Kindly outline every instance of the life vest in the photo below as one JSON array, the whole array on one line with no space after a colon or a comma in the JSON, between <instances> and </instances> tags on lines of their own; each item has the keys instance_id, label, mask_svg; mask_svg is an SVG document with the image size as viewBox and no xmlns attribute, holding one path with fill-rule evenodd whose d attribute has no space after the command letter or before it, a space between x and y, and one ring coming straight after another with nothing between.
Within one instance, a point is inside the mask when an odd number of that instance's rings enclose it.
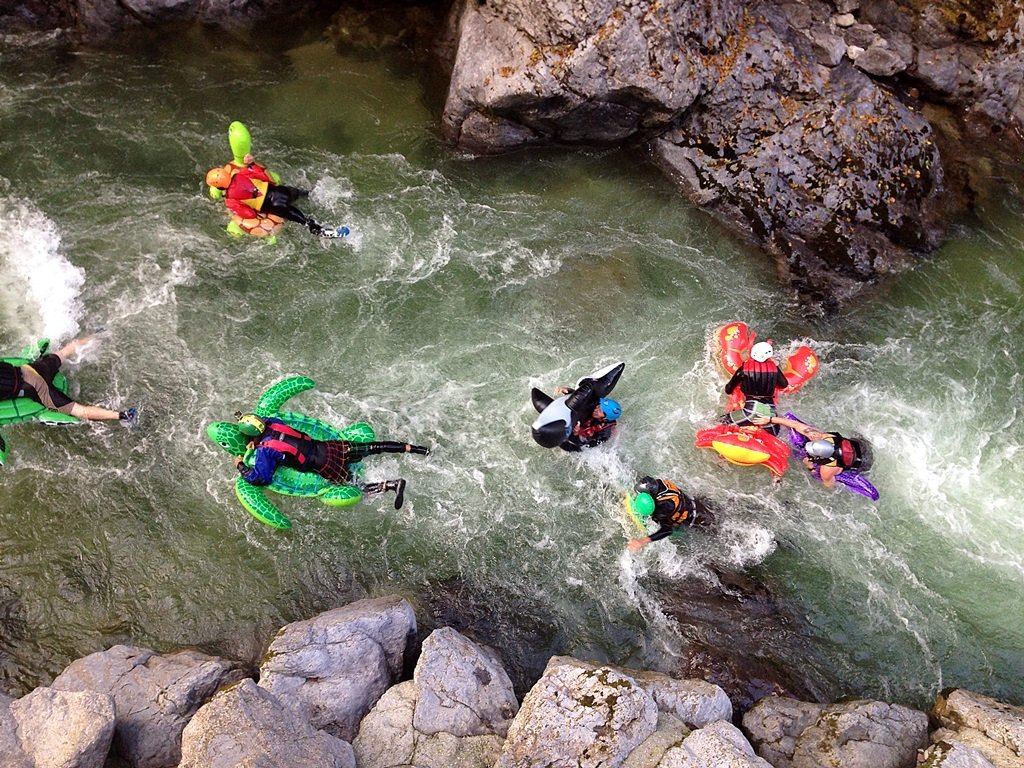
<instances>
[{"instance_id":1,"label":"life vest","mask_svg":"<svg viewBox=\"0 0 1024 768\"><path fill-rule=\"evenodd\" d=\"M829 441L833 443L833 451L831 457L819 463L823 466L837 466L843 469L857 469L861 463L861 453L856 442L842 436L837 433L830 433Z\"/></svg>"},{"instance_id":2,"label":"life vest","mask_svg":"<svg viewBox=\"0 0 1024 768\"><path fill-rule=\"evenodd\" d=\"M276 423L271 423L266 425L268 435L261 440L258 446L272 449L284 454L289 457L301 468L307 460L307 455L312 446L312 439L300 432L284 424Z\"/></svg>"},{"instance_id":3,"label":"life vest","mask_svg":"<svg viewBox=\"0 0 1024 768\"><path fill-rule=\"evenodd\" d=\"M744 362L742 369L743 377L742 388L744 395L748 398L761 400L768 399L774 403L776 398L777 385L776 376L780 370L774 360L756 361L751 358Z\"/></svg>"},{"instance_id":4,"label":"life vest","mask_svg":"<svg viewBox=\"0 0 1024 768\"><path fill-rule=\"evenodd\" d=\"M686 525L691 523L691 514L693 510L692 500L676 485L670 481L663 480L659 481L665 486L665 490L658 493L655 500L658 517L674 526Z\"/></svg>"},{"instance_id":5,"label":"life vest","mask_svg":"<svg viewBox=\"0 0 1024 768\"><path fill-rule=\"evenodd\" d=\"M20 372L16 366L6 362L0 361L0 400L16 399L22 387L22 382Z\"/></svg>"},{"instance_id":6,"label":"life vest","mask_svg":"<svg viewBox=\"0 0 1024 768\"><path fill-rule=\"evenodd\" d=\"M264 203L269 182L255 178L243 171L239 171L232 179L228 192L228 197L252 208L259 211Z\"/></svg>"},{"instance_id":7,"label":"life vest","mask_svg":"<svg viewBox=\"0 0 1024 768\"><path fill-rule=\"evenodd\" d=\"M614 422L610 422L605 420L593 420L579 426L578 437L581 441L585 441L593 439L606 430L614 426Z\"/></svg>"}]
</instances>

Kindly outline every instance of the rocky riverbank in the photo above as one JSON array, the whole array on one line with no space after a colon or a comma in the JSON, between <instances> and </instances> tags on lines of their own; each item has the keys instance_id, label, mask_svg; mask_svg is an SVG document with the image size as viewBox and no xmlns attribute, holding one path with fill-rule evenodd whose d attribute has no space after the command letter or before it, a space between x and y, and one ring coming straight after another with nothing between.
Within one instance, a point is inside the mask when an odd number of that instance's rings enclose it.
<instances>
[{"instance_id":1,"label":"rocky riverbank","mask_svg":"<svg viewBox=\"0 0 1024 768\"><path fill-rule=\"evenodd\" d=\"M451 628L437 628L420 642L413 607L398 596L363 600L281 628L255 671L239 663L193 651L165 654L121 645L72 662L52 683L15 700L0 696L0 764L8 768L76 767L183 768L281 767L326 768L540 768L617 768L915 768L1017 768L1024 763L1024 710L962 689L942 692L929 714L896 704L865 700L825 704L769 694L740 714L724 691L712 683L555 656L522 701L518 701L498 650L480 645Z\"/></svg>"}]
</instances>

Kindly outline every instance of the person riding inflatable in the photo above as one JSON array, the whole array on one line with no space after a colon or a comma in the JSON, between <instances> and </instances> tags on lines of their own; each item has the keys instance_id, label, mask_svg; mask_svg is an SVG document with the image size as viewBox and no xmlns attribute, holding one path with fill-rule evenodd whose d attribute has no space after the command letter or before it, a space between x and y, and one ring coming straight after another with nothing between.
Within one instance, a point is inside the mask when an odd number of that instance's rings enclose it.
<instances>
[{"instance_id":1,"label":"person riding inflatable","mask_svg":"<svg viewBox=\"0 0 1024 768\"><path fill-rule=\"evenodd\" d=\"M249 446L253 450L251 467L243 463L248 456L236 457L235 465L243 479L250 484L258 486L271 484L276 468L283 466L302 472L316 473L331 483L343 484L352 482L353 478L350 466L368 456L383 453L413 453L428 456L429 448L395 441L355 442L344 440L316 440L276 418L262 418L252 413L244 414L238 413L237 429L242 434L253 439ZM405 479L399 479L364 487L367 492L396 491L395 508L399 509L404 501Z\"/></svg>"},{"instance_id":2,"label":"person riding inflatable","mask_svg":"<svg viewBox=\"0 0 1024 768\"><path fill-rule=\"evenodd\" d=\"M850 469L863 473L870 469L872 462L872 457L870 448L866 441L855 439L846 438L838 433L829 433L827 438L807 442L804 447L810 461L823 467L836 468L840 471Z\"/></svg>"},{"instance_id":3,"label":"person riding inflatable","mask_svg":"<svg viewBox=\"0 0 1024 768\"><path fill-rule=\"evenodd\" d=\"M750 349L749 357L733 375L724 387L725 394L731 395L738 386L742 391L745 398L744 411L756 412L756 403L762 403L769 407L774 416L778 392L790 385L787 379L773 359L774 349L771 339L765 342L756 342ZM749 419L738 419L733 415L730 422L737 425L748 425L752 423ZM777 434L778 430L772 427L771 434Z\"/></svg>"},{"instance_id":4,"label":"person riding inflatable","mask_svg":"<svg viewBox=\"0 0 1024 768\"><path fill-rule=\"evenodd\" d=\"M207 173L206 181L209 186L223 191L226 206L235 216L244 221L258 218L260 214L271 215L301 224L316 236L325 236L324 228L295 207L296 200L309 194L305 191L291 186L275 184L265 169L256 163L251 164L233 173L226 168L214 168Z\"/></svg>"},{"instance_id":5,"label":"person riding inflatable","mask_svg":"<svg viewBox=\"0 0 1024 768\"><path fill-rule=\"evenodd\" d=\"M558 447L571 452L595 446L610 439L614 435L616 423L622 412L621 404L608 397L624 370L625 362L609 366L579 380L575 388L556 387L554 399L535 387L531 393L532 404L540 414L531 427L532 438L540 445L546 448Z\"/></svg>"},{"instance_id":6,"label":"person riding inflatable","mask_svg":"<svg viewBox=\"0 0 1024 768\"><path fill-rule=\"evenodd\" d=\"M648 536L631 540L627 545L628 550L636 552L652 542L668 537L678 530L697 526L706 527L713 523L714 517L702 500L689 496L671 481L644 476L635 484L634 489L637 493L632 502L632 508L635 515L642 521L651 518L661 526L656 532Z\"/></svg>"}]
</instances>

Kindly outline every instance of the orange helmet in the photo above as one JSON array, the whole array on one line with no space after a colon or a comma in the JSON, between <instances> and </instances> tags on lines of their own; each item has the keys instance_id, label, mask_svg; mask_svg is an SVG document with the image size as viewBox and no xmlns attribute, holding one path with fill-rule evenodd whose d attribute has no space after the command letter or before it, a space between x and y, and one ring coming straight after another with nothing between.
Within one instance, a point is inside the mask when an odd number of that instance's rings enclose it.
<instances>
[{"instance_id":1,"label":"orange helmet","mask_svg":"<svg viewBox=\"0 0 1024 768\"><path fill-rule=\"evenodd\" d=\"M208 186L220 189L227 189L231 181L232 175L226 168L222 167L210 169L206 176L206 182Z\"/></svg>"}]
</instances>

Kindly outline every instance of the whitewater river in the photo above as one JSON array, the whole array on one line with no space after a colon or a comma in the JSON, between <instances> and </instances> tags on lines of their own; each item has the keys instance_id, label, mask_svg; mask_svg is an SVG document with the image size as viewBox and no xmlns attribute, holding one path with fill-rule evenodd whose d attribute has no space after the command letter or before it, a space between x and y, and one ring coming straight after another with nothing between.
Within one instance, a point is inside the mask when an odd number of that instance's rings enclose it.
<instances>
[{"instance_id":1,"label":"whitewater river","mask_svg":"<svg viewBox=\"0 0 1024 768\"><path fill-rule=\"evenodd\" d=\"M240 658L258 658L273 628L362 596L401 593L428 616L438 600L486 615L496 643L535 666L551 652L670 670L681 643L655 596L725 569L749 569L804 619L837 693L924 704L943 686L961 685L1013 701L1024 699L1024 559L1022 402L1024 203L1015 185L973 225L959 225L936 256L830 320L804 314L763 255L740 247L635 154L546 152L474 162L447 154L437 134L442 94L425 91L413 64L344 56L325 43L246 45L196 33L101 51L71 51L48 37L5 39L0 57L0 348L10 354L42 335L60 341L104 327L106 332L69 371L81 401L144 409L139 434L111 424L4 427L13 451L0 479L0 687L17 695L48 681L73 658L121 642L169 650L185 645ZM694 434L721 408L720 378L711 361L710 334L731 319L744 319L781 349L808 342L821 356L821 374L786 404L809 422L869 436L875 444L878 504L845 491L826 492L795 469L773 490L766 470L731 467L693 445ZM280 500L296 527L286 534L263 526L236 504L230 458L205 439L205 425L251 406L267 385L296 373L311 376L319 386L291 402L294 408L338 424L368 419L384 437L433 445L433 455L368 459L368 479L408 478L407 507L396 513L388 496L336 511L311 500ZM204 196L203 174L229 159L226 126L236 118L250 125L258 158L293 184L312 189L307 212L354 231L345 243L319 241L292 225L275 246L226 236L224 207ZM541 449L529 439L531 385L548 391L619 359L628 365L616 392L625 409L618 442L581 458ZM723 507L719 529L626 554L621 489L643 472L671 478Z\"/></svg>"}]
</instances>

